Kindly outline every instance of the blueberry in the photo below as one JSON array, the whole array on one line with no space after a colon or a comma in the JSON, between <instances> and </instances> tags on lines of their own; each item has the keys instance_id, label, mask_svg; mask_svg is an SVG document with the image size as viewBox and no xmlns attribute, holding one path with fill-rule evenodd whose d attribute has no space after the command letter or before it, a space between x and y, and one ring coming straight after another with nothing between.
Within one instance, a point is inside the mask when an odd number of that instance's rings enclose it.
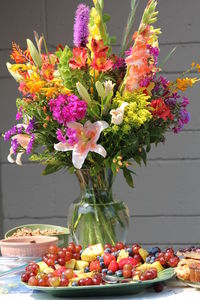
<instances>
[{"instance_id":1,"label":"blueberry","mask_svg":"<svg viewBox=\"0 0 200 300\"><path fill-rule=\"evenodd\" d=\"M151 257L152 256L148 256L145 261L146 263L150 263Z\"/></svg>"},{"instance_id":2,"label":"blueberry","mask_svg":"<svg viewBox=\"0 0 200 300\"><path fill-rule=\"evenodd\" d=\"M119 270L115 272L115 275L119 277L123 277L123 273L122 270Z\"/></svg>"},{"instance_id":3,"label":"blueberry","mask_svg":"<svg viewBox=\"0 0 200 300\"><path fill-rule=\"evenodd\" d=\"M85 267L84 272L87 273L90 271L89 267Z\"/></svg>"},{"instance_id":4,"label":"blueberry","mask_svg":"<svg viewBox=\"0 0 200 300\"><path fill-rule=\"evenodd\" d=\"M155 257L153 255L150 260L150 264L154 263L155 261Z\"/></svg>"},{"instance_id":5,"label":"blueberry","mask_svg":"<svg viewBox=\"0 0 200 300\"><path fill-rule=\"evenodd\" d=\"M106 248L104 251L104 253L111 253L111 249L110 248Z\"/></svg>"},{"instance_id":6,"label":"blueberry","mask_svg":"<svg viewBox=\"0 0 200 300\"><path fill-rule=\"evenodd\" d=\"M80 252L80 256L82 254L84 250L82 249Z\"/></svg>"},{"instance_id":7,"label":"blueberry","mask_svg":"<svg viewBox=\"0 0 200 300\"><path fill-rule=\"evenodd\" d=\"M153 247L149 249L149 253L154 254L158 252L159 252L159 248L157 247Z\"/></svg>"},{"instance_id":8,"label":"blueberry","mask_svg":"<svg viewBox=\"0 0 200 300\"><path fill-rule=\"evenodd\" d=\"M104 274L107 274L108 270L107 268L104 268L104 270L103 268L101 272Z\"/></svg>"},{"instance_id":9,"label":"blueberry","mask_svg":"<svg viewBox=\"0 0 200 300\"><path fill-rule=\"evenodd\" d=\"M107 273L107 275L113 275L113 272L110 270L108 270Z\"/></svg>"},{"instance_id":10,"label":"blueberry","mask_svg":"<svg viewBox=\"0 0 200 300\"><path fill-rule=\"evenodd\" d=\"M126 251L130 254L128 255L133 255L133 253L132 248L127 248Z\"/></svg>"},{"instance_id":11,"label":"blueberry","mask_svg":"<svg viewBox=\"0 0 200 300\"><path fill-rule=\"evenodd\" d=\"M97 260L100 260L100 256L97 256Z\"/></svg>"},{"instance_id":12,"label":"blueberry","mask_svg":"<svg viewBox=\"0 0 200 300\"><path fill-rule=\"evenodd\" d=\"M122 250L118 250L117 253L119 254L121 251Z\"/></svg>"},{"instance_id":13,"label":"blueberry","mask_svg":"<svg viewBox=\"0 0 200 300\"><path fill-rule=\"evenodd\" d=\"M158 251L155 255L155 259L156 258L159 256L159 252Z\"/></svg>"},{"instance_id":14,"label":"blueberry","mask_svg":"<svg viewBox=\"0 0 200 300\"><path fill-rule=\"evenodd\" d=\"M100 262L104 262L104 260L102 256L101 256L99 260Z\"/></svg>"},{"instance_id":15,"label":"blueberry","mask_svg":"<svg viewBox=\"0 0 200 300\"><path fill-rule=\"evenodd\" d=\"M106 267L105 266L104 262L100 262L101 269L102 268Z\"/></svg>"},{"instance_id":16,"label":"blueberry","mask_svg":"<svg viewBox=\"0 0 200 300\"><path fill-rule=\"evenodd\" d=\"M78 283L76 282L72 282L72 286L78 286Z\"/></svg>"},{"instance_id":17,"label":"blueberry","mask_svg":"<svg viewBox=\"0 0 200 300\"><path fill-rule=\"evenodd\" d=\"M112 255L116 257L118 256L118 252L113 252Z\"/></svg>"}]
</instances>

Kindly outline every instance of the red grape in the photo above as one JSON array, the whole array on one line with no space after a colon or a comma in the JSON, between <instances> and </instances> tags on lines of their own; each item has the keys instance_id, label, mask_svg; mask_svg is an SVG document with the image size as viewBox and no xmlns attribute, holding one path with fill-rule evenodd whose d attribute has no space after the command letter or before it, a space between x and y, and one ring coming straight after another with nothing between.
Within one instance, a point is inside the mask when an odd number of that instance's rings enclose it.
<instances>
[{"instance_id":1,"label":"red grape","mask_svg":"<svg viewBox=\"0 0 200 300\"><path fill-rule=\"evenodd\" d=\"M68 251L65 253L65 260L67 261L71 260L72 256L72 253Z\"/></svg>"},{"instance_id":2,"label":"red grape","mask_svg":"<svg viewBox=\"0 0 200 300\"><path fill-rule=\"evenodd\" d=\"M110 243L106 243L104 246L104 249L109 248L111 248L112 247Z\"/></svg>"},{"instance_id":3,"label":"red grape","mask_svg":"<svg viewBox=\"0 0 200 300\"><path fill-rule=\"evenodd\" d=\"M130 270L131 269L126 269L124 270L123 268L123 277L126 278L130 278L132 275L132 269Z\"/></svg>"},{"instance_id":4,"label":"red grape","mask_svg":"<svg viewBox=\"0 0 200 300\"><path fill-rule=\"evenodd\" d=\"M76 253L80 253L81 249L82 251L82 246L80 245L76 245L75 247L75 251Z\"/></svg>"},{"instance_id":5,"label":"red grape","mask_svg":"<svg viewBox=\"0 0 200 300\"><path fill-rule=\"evenodd\" d=\"M179 262L179 258L177 256L173 256L175 257L170 258L168 262L169 266L172 267L177 267L177 266Z\"/></svg>"},{"instance_id":6,"label":"red grape","mask_svg":"<svg viewBox=\"0 0 200 300\"><path fill-rule=\"evenodd\" d=\"M76 252L75 251L75 247L76 247L74 243L73 242L69 243L69 244L67 248L68 251L72 253Z\"/></svg>"},{"instance_id":7,"label":"red grape","mask_svg":"<svg viewBox=\"0 0 200 300\"><path fill-rule=\"evenodd\" d=\"M132 246L132 250L134 254L139 254L139 249L141 248L139 244L133 244Z\"/></svg>"},{"instance_id":8,"label":"red grape","mask_svg":"<svg viewBox=\"0 0 200 300\"><path fill-rule=\"evenodd\" d=\"M66 270L62 273L65 278L69 279L73 278L74 274L73 270L69 268L69 269Z\"/></svg>"},{"instance_id":9,"label":"red grape","mask_svg":"<svg viewBox=\"0 0 200 300\"><path fill-rule=\"evenodd\" d=\"M49 247L48 252L51 254L57 254L59 250L59 248L55 245L53 245Z\"/></svg>"},{"instance_id":10,"label":"red grape","mask_svg":"<svg viewBox=\"0 0 200 300\"><path fill-rule=\"evenodd\" d=\"M85 283L83 283L87 286L93 285L93 281L92 278L87 277L86 279L85 277Z\"/></svg>"},{"instance_id":11,"label":"red grape","mask_svg":"<svg viewBox=\"0 0 200 300\"><path fill-rule=\"evenodd\" d=\"M33 286L37 286L38 285L38 281L36 277L35 276L31 276L28 281L28 285Z\"/></svg>"},{"instance_id":12,"label":"red grape","mask_svg":"<svg viewBox=\"0 0 200 300\"><path fill-rule=\"evenodd\" d=\"M114 246L118 249L116 250L120 250L124 249L125 245L121 242L119 242Z\"/></svg>"},{"instance_id":13,"label":"red grape","mask_svg":"<svg viewBox=\"0 0 200 300\"><path fill-rule=\"evenodd\" d=\"M58 258L58 263L60 266L64 266L66 261L65 258Z\"/></svg>"},{"instance_id":14,"label":"red grape","mask_svg":"<svg viewBox=\"0 0 200 300\"><path fill-rule=\"evenodd\" d=\"M24 272L23 274L22 272L21 279L23 282L28 282L30 275L29 277L29 273Z\"/></svg>"},{"instance_id":15,"label":"red grape","mask_svg":"<svg viewBox=\"0 0 200 300\"><path fill-rule=\"evenodd\" d=\"M60 286L68 286L69 285L69 281L66 277L62 277L60 281Z\"/></svg>"}]
</instances>

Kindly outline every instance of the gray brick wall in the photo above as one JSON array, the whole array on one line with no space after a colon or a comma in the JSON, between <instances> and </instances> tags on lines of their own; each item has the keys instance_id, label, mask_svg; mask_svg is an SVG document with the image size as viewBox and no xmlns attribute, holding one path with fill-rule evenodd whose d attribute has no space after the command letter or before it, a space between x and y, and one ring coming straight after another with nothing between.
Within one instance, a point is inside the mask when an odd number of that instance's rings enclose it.
<instances>
[{"instance_id":1,"label":"gray brick wall","mask_svg":"<svg viewBox=\"0 0 200 300\"><path fill-rule=\"evenodd\" d=\"M199 195L200 161L200 120L199 116L200 104L199 97L200 87L196 86L192 90L188 90L187 95L191 100L190 110L192 117L191 122L183 132L176 136L171 133L167 134L167 141L165 145L160 145L151 152L149 159L148 167L136 168L135 189L130 189L125 183L121 174L117 177L114 190L118 197L125 200L130 208L131 218L131 228L129 236L129 241L133 240L147 245L156 243L162 245L172 243L176 245L192 244L199 243L200 237L200 199ZM1 141L0 146L1 163L0 190L0 235L11 227L21 224L42 222L65 225L67 212L70 203L79 193L79 188L75 177L63 172L46 177L40 177L42 166L29 164L26 160L23 167L18 167L7 163L6 159L9 145ZM14 122L15 114L15 101L17 94L17 86L6 70L5 63L9 58L11 42L15 41L24 46L27 37L33 38L32 31L44 32L50 49L54 49L58 43L67 43L72 46L72 31L74 12L79 0L20 0L16 1L8 0L1 0L0 21L0 95L1 99L0 118L0 131L2 132L9 128ZM194 60L199 62L200 44L200 37L199 33L200 21L198 13L200 9L200 0L159 0L159 24L162 28L163 34L160 39L161 45L161 60L177 44L178 49L166 66L164 72L171 80ZM129 0L105 0L105 10L113 16L109 25L109 33L117 35L118 41L113 50L118 51L123 30L129 10ZM141 0L137 19L137 23L147 1ZM87 0L83 2L91 5L91 1Z\"/></svg>"}]
</instances>

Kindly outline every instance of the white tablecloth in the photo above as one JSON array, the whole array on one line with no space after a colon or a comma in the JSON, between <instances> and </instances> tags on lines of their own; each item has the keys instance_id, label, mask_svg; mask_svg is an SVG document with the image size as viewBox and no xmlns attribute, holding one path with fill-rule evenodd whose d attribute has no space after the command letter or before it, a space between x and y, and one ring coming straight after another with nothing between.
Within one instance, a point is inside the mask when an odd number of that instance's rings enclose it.
<instances>
[{"instance_id":1,"label":"white tablecloth","mask_svg":"<svg viewBox=\"0 0 200 300\"><path fill-rule=\"evenodd\" d=\"M108 299L111 300L126 300L130 299L137 300L148 300L152 299L161 300L167 299L172 300L200 300L200 291L193 288L187 287L174 287L166 286L163 291L159 293L156 293L152 290L148 290L136 295L119 296L107 297L108 296L102 297L95 297L71 298L73 297L67 298L69 297L62 298L54 297L50 295L43 293L39 293L35 294L31 293L13 294L8 294L0 295L0 299L3 300L54 300L68 299L77 300L83 299L96 300Z\"/></svg>"}]
</instances>

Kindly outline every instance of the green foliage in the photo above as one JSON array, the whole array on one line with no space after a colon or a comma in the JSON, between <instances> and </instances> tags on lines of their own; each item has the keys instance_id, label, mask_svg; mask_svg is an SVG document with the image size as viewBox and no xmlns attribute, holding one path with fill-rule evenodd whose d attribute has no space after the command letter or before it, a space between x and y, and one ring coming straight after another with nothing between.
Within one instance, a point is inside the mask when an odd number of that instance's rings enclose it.
<instances>
[{"instance_id":1,"label":"green foliage","mask_svg":"<svg viewBox=\"0 0 200 300\"><path fill-rule=\"evenodd\" d=\"M128 185L132 188L134 187L134 184L133 179L131 173L132 172L128 169L124 167L123 170L123 174Z\"/></svg>"},{"instance_id":2,"label":"green foliage","mask_svg":"<svg viewBox=\"0 0 200 300\"><path fill-rule=\"evenodd\" d=\"M76 83L79 82L84 83L84 78L83 80L84 74L85 73L81 70L76 70L78 69L72 70L69 66L69 62L73 55L72 56L72 52L68 46L66 46L63 51L60 48L56 53L56 54L59 59L58 69L61 77L65 86L69 89L76 92L77 93L76 87Z\"/></svg>"}]
</instances>

